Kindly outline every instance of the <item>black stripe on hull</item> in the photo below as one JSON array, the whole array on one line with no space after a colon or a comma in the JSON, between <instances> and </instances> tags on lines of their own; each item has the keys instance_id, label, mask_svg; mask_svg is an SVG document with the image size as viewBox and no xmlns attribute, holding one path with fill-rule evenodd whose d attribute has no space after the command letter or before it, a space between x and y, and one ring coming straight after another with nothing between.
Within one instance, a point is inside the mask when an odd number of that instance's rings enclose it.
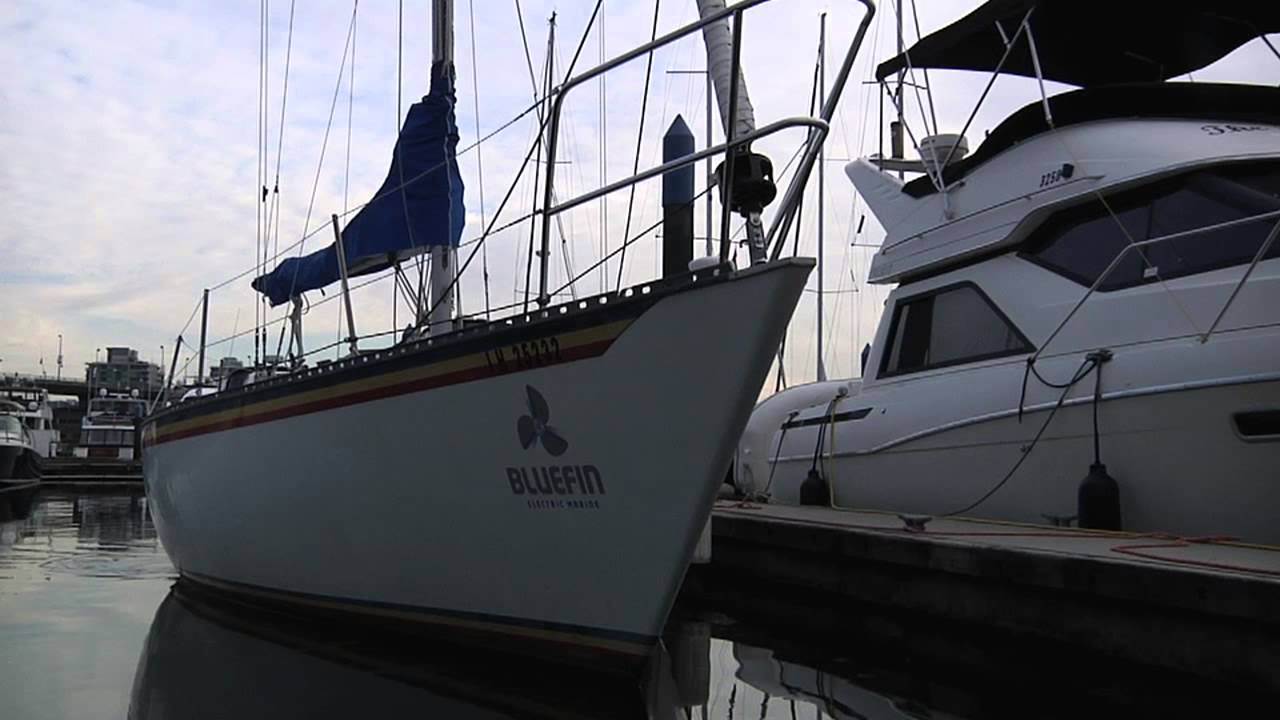
<instances>
[{"instance_id":1,"label":"black stripe on hull","mask_svg":"<svg viewBox=\"0 0 1280 720\"><path fill-rule=\"evenodd\" d=\"M843 412L832 415L824 415L788 422L783 425L781 429L788 430L803 427L860 420L870 414L872 408L863 408L855 410Z\"/></svg>"},{"instance_id":2,"label":"black stripe on hull","mask_svg":"<svg viewBox=\"0 0 1280 720\"><path fill-rule=\"evenodd\" d=\"M467 646L525 656L531 655L583 667L631 672L642 666L657 643L657 638L626 632L472 612L441 609L309 594L223 580L180 570L180 580L203 591L233 596L252 605L308 615L326 620L379 627L391 631L415 630L438 637L460 642Z\"/></svg>"}]
</instances>

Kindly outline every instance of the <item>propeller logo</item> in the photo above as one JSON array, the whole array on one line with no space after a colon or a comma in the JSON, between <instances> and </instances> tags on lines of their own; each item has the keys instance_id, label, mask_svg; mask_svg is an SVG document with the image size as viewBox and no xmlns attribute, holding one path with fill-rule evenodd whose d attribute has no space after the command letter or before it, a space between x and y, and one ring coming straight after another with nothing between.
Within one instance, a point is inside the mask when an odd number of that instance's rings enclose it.
<instances>
[{"instance_id":1,"label":"propeller logo","mask_svg":"<svg viewBox=\"0 0 1280 720\"><path fill-rule=\"evenodd\" d=\"M568 449L568 443L555 428L549 425L550 413L548 404L541 394L530 386L526 386L528 415L522 415L517 422L518 435L523 448L528 449L540 440L545 450L553 456L560 456Z\"/></svg>"}]
</instances>

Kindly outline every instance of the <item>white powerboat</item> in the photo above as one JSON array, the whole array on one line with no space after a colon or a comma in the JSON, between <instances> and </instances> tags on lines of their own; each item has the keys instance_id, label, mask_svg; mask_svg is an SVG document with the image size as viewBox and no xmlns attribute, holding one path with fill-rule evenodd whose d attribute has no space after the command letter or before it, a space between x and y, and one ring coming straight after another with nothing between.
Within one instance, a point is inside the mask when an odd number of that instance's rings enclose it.
<instances>
[{"instance_id":1,"label":"white powerboat","mask_svg":"<svg viewBox=\"0 0 1280 720\"><path fill-rule=\"evenodd\" d=\"M966 155L963 137L934 135L919 140L920 162L875 157L849 163L847 173L887 232L868 274L873 283L895 283L865 362L862 378L790 389L761 403L738 450L735 479L740 488L785 503L810 502L919 515L963 514L1014 521L1231 538L1280 545L1280 184L1280 90L1272 86L1154 81L1196 70L1262 33L1280 31L1280 12L1274 4L1090 3L1024 0L988 3L877 68L881 81L911 67L1005 71L1084 87L1036 101L994 128L973 155ZM890 169L921 173L905 184Z\"/></svg>"},{"instance_id":2,"label":"white powerboat","mask_svg":"<svg viewBox=\"0 0 1280 720\"><path fill-rule=\"evenodd\" d=\"M53 422L53 413L47 390L32 386L20 385L16 386L0 386L0 401L8 401L18 406L10 410L10 414L18 418L30 435L34 451L42 458L54 457L61 439L60 434Z\"/></svg>"},{"instance_id":3,"label":"white powerboat","mask_svg":"<svg viewBox=\"0 0 1280 720\"><path fill-rule=\"evenodd\" d=\"M103 389L98 396L89 400L86 414L82 420L79 444L74 449L74 457L128 460L135 460L136 434L137 423L147 414L147 403L139 397L137 391L126 393L110 393Z\"/></svg>"},{"instance_id":4,"label":"white powerboat","mask_svg":"<svg viewBox=\"0 0 1280 720\"><path fill-rule=\"evenodd\" d=\"M0 400L0 489L17 484L26 484L41 478L40 465L30 432L23 421L22 414L25 408L11 401Z\"/></svg>"},{"instance_id":5,"label":"white powerboat","mask_svg":"<svg viewBox=\"0 0 1280 720\"><path fill-rule=\"evenodd\" d=\"M453 278L436 274L461 236L461 185L456 173L452 63L438 54L451 46L451 30L438 26L431 92L409 110L401 142L406 167L444 168L449 178L429 193L418 186L402 201L396 163L384 191L337 233L334 245L304 258L287 260L253 284L276 304L297 300L299 291L341 279L345 300L347 275L384 266L433 236L442 244L431 247L433 307L391 348L353 354L320 367L235 371L219 391L163 407L143 425L144 475L158 533L183 581L256 600L353 618L421 624L471 637L557 648L566 654L636 661L648 655L660 633L752 406L744 388L760 386L814 262L804 259L761 262L741 271L727 264L727 236L718 259L696 261L691 272L558 306L544 292L537 308L499 319L458 323L447 313ZM809 127L811 140L801 166L811 168L870 13L847 54L843 74L821 118L790 119L737 135L732 143L703 152L735 152L734 203L746 203L748 186L773 197L772 181L756 176L768 161L742 150L749 141L787 127ZM553 158L560 103L567 90L651 49L718 24L727 43L727 19L763 0L750 0L727 9L706 9L702 19L558 86L548 121L548 154ZM742 205L756 254L766 247L759 211ZM548 169L543 217L556 211ZM664 165L599 193L666 172ZM789 192L778 217L794 212L796 192ZM427 216L402 238L404 217ZM446 154L425 159L411 155L443 146ZM449 17L448 2L435 3L436 20ZM731 53L721 46L727 82Z\"/></svg>"}]
</instances>

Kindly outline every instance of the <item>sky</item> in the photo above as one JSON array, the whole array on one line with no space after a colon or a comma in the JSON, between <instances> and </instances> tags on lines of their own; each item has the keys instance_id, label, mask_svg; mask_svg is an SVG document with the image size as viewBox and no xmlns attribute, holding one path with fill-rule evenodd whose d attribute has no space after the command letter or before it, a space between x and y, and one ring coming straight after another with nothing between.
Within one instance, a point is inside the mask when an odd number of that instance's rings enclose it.
<instances>
[{"instance_id":1,"label":"sky","mask_svg":"<svg viewBox=\"0 0 1280 720\"><path fill-rule=\"evenodd\" d=\"M155 363L183 336L179 367L194 373L201 291L209 287L209 363L228 355L252 359L255 323L280 319L285 308L262 311L249 285L259 238L260 163L280 196L268 248L288 248L308 234L303 253L330 243L329 218L367 201L385 177L401 115L426 91L431 49L429 0L384 0L301 0L284 0L267 2L266 53L262 54L263 1L6 0L0 20L0 199L0 372L53 373L61 335L65 375L77 377L106 346L128 345ZM604 0L601 19L583 41L592 0L522 0L457 0L456 0L455 34L460 148L488 139L458 159L467 190L465 243L492 221L536 134L533 114L493 134L531 106L547 52L549 17L556 15L555 77L562 78L581 41L577 72L647 40L655 22L653 4L636 0ZM556 168L557 196L566 200L615 180L659 163L661 135L679 113L705 143L704 77L670 72L704 68L703 42L696 34L654 54L646 103L644 57L568 95ZM894 54L894 8L884 6L858 58L825 149L824 356L831 377L857 376L857 354L874 332L889 287L865 285L866 270L882 234L841 170L847 159L874 153L879 141L880 91L868 82L873 65ZM859 3L819 0L779 0L746 13L742 63L758 125L808 112L821 13L828 13L829 81L863 15ZM652 181L564 213L555 228L550 281L557 287L660 218L660 182ZM461 282L463 313L493 309L523 300L529 221L490 236ZM942 131L959 132L988 78L977 73L933 72L929 92ZM362 336L404 326L408 310L388 279L362 287L352 290L357 330ZM1196 80L1280 83L1280 61L1257 40L1194 75ZM814 379L816 364L816 275L795 313L785 363L790 383ZM1039 97L1034 80L1003 76L977 112L968 134L971 145L1008 114ZM305 341L309 351L336 343L344 334L336 288L309 294ZM624 287L660 274L659 238L651 231L629 246L621 274ZM921 0L915 14L925 35L977 7L975 0ZM781 170L805 137L795 129L756 144ZM696 18L695 0L667 0L658 7L659 34ZM529 214L534 187L526 172L497 221L503 225ZM573 284L580 297L618 286L617 259ZM816 188L811 182L802 222L800 254L816 255ZM908 124L920 128L921 104L908 94ZM266 345L274 353L282 325L268 327ZM907 43L916 38L916 19L907 3ZM346 348L333 346L313 356L335 358ZM703 235L702 205L696 212L696 234ZM698 166L697 189L705 187L706 171Z\"/></svg>"}]
</instances>

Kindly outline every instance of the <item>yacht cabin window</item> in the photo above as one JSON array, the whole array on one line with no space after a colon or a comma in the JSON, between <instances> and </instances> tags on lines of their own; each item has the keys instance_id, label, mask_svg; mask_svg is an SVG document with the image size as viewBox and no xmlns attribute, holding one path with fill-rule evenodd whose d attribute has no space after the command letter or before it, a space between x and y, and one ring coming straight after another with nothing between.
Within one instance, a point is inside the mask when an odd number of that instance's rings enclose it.
<instances>
[{"instance_id":1,"label":"yacht cabin window","mask_svg":"<svg viewBox=\"0 0 1280 720\"><path fill-rule=\"evenodd\" d=\"M1112 212L1096 200L1057 213L1032 234L1024 256L1081 284L1092 286L1128 244L1280 210L1280 162L1224 165L1189 173L1109 196L1106 200ZM1098 286L1099 291L1111 291L1251 262L1277 220L1272 218L1155 243L1129 253ZM1273 243L1265 259L1280 257L1280 242Z\"/></svg>"},{"instance_id":2,"label":"yacht cabin window","mask_svg":"<svg viewBox=\"0 0 1280 720\"><path fill-rule=\"evenodd\" d=\"M885 377L1030 352L1032 345L972 282L948 286L900 300L896 304L889 332L888 350L882 359L880 376Z\"/></svg>"},{"instance_id":3,"label":"yacht cabin window","mask_svg":"<svg viewBox=\"0 0 1280 720\"><path fill-rule=\"evenodd\" d=\"M9 415L0 415L0 435L18 438L23 437L22 424L17 418Z\"/></svg>"}]
</instances>

